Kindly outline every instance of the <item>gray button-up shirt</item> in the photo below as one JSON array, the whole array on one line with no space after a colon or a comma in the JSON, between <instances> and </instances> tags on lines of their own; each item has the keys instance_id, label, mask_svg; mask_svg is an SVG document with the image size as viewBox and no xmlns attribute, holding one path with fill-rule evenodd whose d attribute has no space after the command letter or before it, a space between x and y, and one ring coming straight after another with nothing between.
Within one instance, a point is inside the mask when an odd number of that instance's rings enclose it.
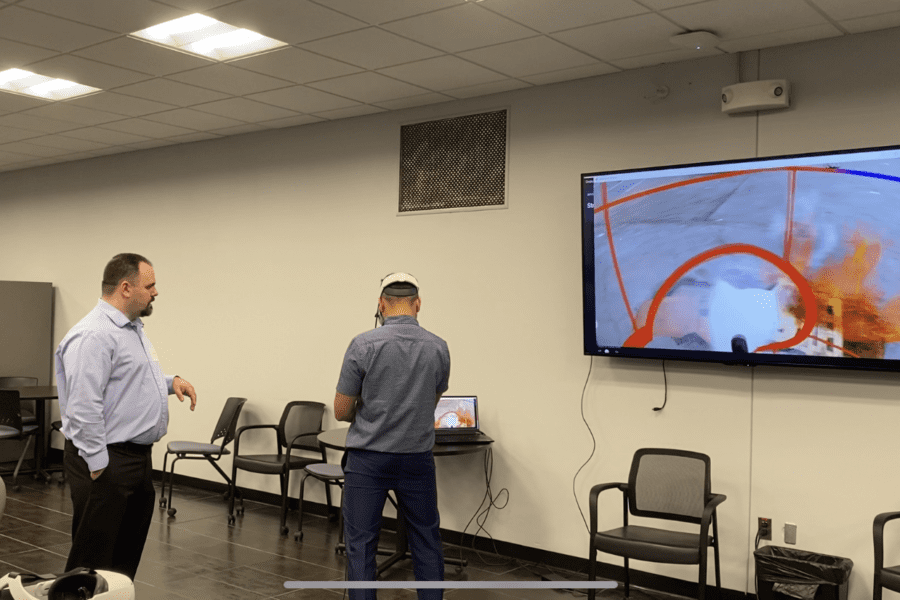
<instances>
[{"instance_id":1,"label":"gray button-up shirt","mask_svg":"<svg viewBox=\"0 0 900 600\"><path fill-rule=\"evenodd\" d=\"M437 397L448 389L450 358L448 347L444 340L421 327L415 317L409 316L388 317L382 327L361 334L352 340L345 354L337 389L339 393L351 397L360 396L361 400L347 436L346 447L384 452L403 453L414 453L432 450L434 443L434 410Z\"/></svg>"},{"instance_id":2,"label":"gray button-up shirt","mask_svg":"<svg viewBox=\"0 0 900 600\"><path fill-rule=\"evenodd\" d=\"M157 441L167 432L168 414L168 395L172 393L173 376L164 376L153 347L144 334L142 320L129 321L126 315L102 299L95 308L73 327L60 343L56 353L56 376L64 434L78 449L92 472L108 466L107 444L123 442L151 444Z\"/></svg>"}]
</instances>

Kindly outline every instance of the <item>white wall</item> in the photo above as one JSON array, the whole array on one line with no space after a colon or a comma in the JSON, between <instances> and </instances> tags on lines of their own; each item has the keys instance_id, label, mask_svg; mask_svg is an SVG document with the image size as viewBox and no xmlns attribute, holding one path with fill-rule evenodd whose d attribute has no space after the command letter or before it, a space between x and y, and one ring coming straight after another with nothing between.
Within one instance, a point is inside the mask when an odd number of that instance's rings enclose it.
<instances>
[{"instance_id":1,"label":"white wall","mask_svg":"<svg viewBox=\"0 0 900 600\"><path fill-rule=\"evenodd\" d=\"M201 439L210 433L227 396L247 396L244 423L275 422L286 400L306 399L331 403L343 352L352 336L372 326L378 279L392 270L409 270L422 281L422 324L448 340L453 360L450 393L479 393L487 431L495 439L492 490L509 490L509 506L492 512L487 527L495 539L585 557L588 536L573 495L573 476L592 451L591 437L581 418L582 392L592 361L582 355L580 230L577 222L580 172L897 143L900 137L897 30L760 52L759 77L790 79L795 92L792 109L762 115L726 116L719 111L720 88L737 81L738 56L723 56L428 107L0 174L0 279L52 281L57 288L56 341L96 303L103 264L118 251L139 252L155 262L160 297L146 327L166 370L189 378L201 394L197 413L174 403L168 439ZM583 510L592 484L625 479L633 450L647 445L689 448L712 455L714 490L729 497L719 510L724 585L752 592L752 550L756 516L772 517L777 544L785 521L798 524L798 548L850 557L856 564L850 589L853 599L871 596L871 521L877 512L896 509L900 500L889 466L900 445L891 430L900 417L896 375L767 368L756 369L667 362L668 407L656 413L664 392L660 362L594 359L583 408L598 445L574 486ZM508 106L510 157L509 208L504 210L396 217L399 124ZM443 526L461 532L485 493L480 455L438 459ZM637 568L693 581L697 569L639 563ZM241 484L276 492L275 478L241 474ZM206 465L183 462L179 472L211 480L217 477ZM666 100L654 99L659 84L671 89ZM608 510L611 527L619 505ZM900 547L888 559L900 560Z\"/></svg>"}]
</instances>

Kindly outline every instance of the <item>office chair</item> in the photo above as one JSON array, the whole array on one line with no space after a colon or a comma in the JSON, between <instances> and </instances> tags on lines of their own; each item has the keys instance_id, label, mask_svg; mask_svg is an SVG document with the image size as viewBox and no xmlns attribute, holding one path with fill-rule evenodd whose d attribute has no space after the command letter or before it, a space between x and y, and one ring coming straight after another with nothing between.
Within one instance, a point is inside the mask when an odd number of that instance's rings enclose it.
<instances>
[{"instance_id":1,"label":"office chair","mask_svg":"<svg viewBox=\"0 0 900 600\"><path fill-rule=\"evenodd\" d=\"M721 588L716 507L726 499L724 495L710 493L710 458L704 454L680 450L647 448L638 450L634 455L627 483L607 483L594 486L590 493L590 535L589 580L596 580L596 552L603 552L624 557L624 596L629 598L629 558L651 562L699 565L699 600L704 600L707 574L707 548L713 546L717 593ZM599 493L611 489L621 490L623 498L623 527L597 532ZM692 523L700 526L699 533L688 533L652 527L628 525L629 514L633 516ZM588 591L588 600L595 600L596 589ZM713 535L708 535L711 523Z\"/></svg>"},{"instance_id":2,"label":"office chair","mask_svg":"<svg viewBox=\"0 0 900 600\"><path fill-rule=\"evenodd\" d=\"M884 567L884 529L887 522L900 518L900 512L887 512L876 515L873 525L874 556L875 560L874 569L873 600L882 600L883 588L900 593L900 565Z\"/></svg>"},{"instance_id":3,"label":"office chair","mask_svg":"<svg viewBox=\"0 0 900 600\"><path fill-rule=\"evenodd\" d=\"M238 469L256 473L278 475L280 482L282 501L280 531L285 536L289 531L286 525L288 491L291 471L303 469L311 463L327 462L324 449L318 443L317 436L322 430L322 422L326 406L320 402L294 401L286 405L278 425L269 424L244 426L239 429L235 438L235 454L233 460L233 471L231 481L231 499L228 520L229 525L235 525L234 507L236 494L238 495L236 479ZM248 431L257 429L273 429L276 434L276 454L255 455L241 454L239 449L242 435ZM295 450L299 450L318 453L316 457L306 457L293 454ZM241 496L238 514L243 515L243 497Z\"/></svg>"},{"instance_id":4,"label":"office chair","mask_svg":"<svg viewBox=\"0 0 900 600\"><path fill-rule=\"evenodd\" d=\"M328 463L315 463L307 465L304 469L305 472L300 484L298 515L298 530L294 537L296 541L302 540L303 536L302 526L305 482L309 476L323 482L325 486L327 505L327 513L330 519L332 513L331 486L334 485L343 490L344 472L340 465ZM339 535L339 544L343 539L343 531L342 510L339 506L338 511Z\"/></svg>"},{"instance_id":5,"label":"office chair","mask_svg":"<svg viewBox=\"0 0 900 600\"><path fill-rule=\"evenodd\" d=\"M228 484L230 490L231 480L228 476L219 466L216 462L223 456L231 453L226 447L235 438L235 432L240 413L247 398L232 397L227 399L214 430L209 443L202 443L186 441L174 441L168 443L162 472L161 497L159 503L160 508L164 508L168 505L167 515L174 517L177 511L172 505L172 494L175 466L178 460L187 459L191 460L204 459L208 461L225 480ZM170 454L174 454L169 481L169 493L167 501L165 494L167 469L166 465ZM216 440L222 440L217 445Z\"/></svg>"},{"instance_id":6,"label":"office chair","mask_svg":"<svg viewBox=\"0 0 900 600\"><path fill-rule=\"evenodd\" d=\"M0 389L17 389L21 387L34 386L38 386L38 378L34 377L20 376L4 376L0 378ZM34 400L21 401L21 410L23 423L28 424L36 423L36 412Z\"/></svg>"},{"instance_id":7,"label":"office chair","mask_svg":"<svg viewBox=\"0 0 900 600\"><path fill-rule=\"evenodd\" d=\"M21 488L16 481L23 462L38 429L38 424L23 424L18 390L0 390L0 440L27 440L13 473L13 481L12 490L17 491Z\"/></svg>"}]
</instances>

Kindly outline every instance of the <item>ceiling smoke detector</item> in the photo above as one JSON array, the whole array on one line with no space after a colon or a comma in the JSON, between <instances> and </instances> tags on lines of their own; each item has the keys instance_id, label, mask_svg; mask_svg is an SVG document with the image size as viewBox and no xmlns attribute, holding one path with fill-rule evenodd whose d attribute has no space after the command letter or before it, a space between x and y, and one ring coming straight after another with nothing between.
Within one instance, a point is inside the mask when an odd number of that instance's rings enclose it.
<instances>
[{"instance_id":1,"label":"ceiling smoke detector","mask_svg":"<svg viewBox=\"0 0 900 600\"><path fill-rule=\"evenodd\" d=\"M713 48L719 44L721 40L718 36L711 32L707 31L696 31L676 35L669 38L670 42L675 45L696 50L705 50Z\"/></svg>"}]
</instances>

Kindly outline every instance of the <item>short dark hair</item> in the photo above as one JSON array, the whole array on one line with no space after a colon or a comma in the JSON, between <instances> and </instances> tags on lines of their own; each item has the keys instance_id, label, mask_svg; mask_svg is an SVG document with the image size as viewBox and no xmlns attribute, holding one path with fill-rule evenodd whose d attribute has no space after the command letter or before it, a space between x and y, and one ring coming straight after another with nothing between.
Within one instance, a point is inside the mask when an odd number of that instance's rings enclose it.
<instances>
[{"instance_id":1,"label":"short dark hair","mask_svg":"<svg viewBox=\"0 0 900 600\"><path fill-rule=\"evenodd\" d=\"M139 267L140 263L145 263L152 266L151 262L143 256L132 253L122 253L115 256L109 261L104 270L102 284L102 292L104 296L112 295L119 283L124 279L132 281L139 272Z\"/></svg>"}]
</instances>

